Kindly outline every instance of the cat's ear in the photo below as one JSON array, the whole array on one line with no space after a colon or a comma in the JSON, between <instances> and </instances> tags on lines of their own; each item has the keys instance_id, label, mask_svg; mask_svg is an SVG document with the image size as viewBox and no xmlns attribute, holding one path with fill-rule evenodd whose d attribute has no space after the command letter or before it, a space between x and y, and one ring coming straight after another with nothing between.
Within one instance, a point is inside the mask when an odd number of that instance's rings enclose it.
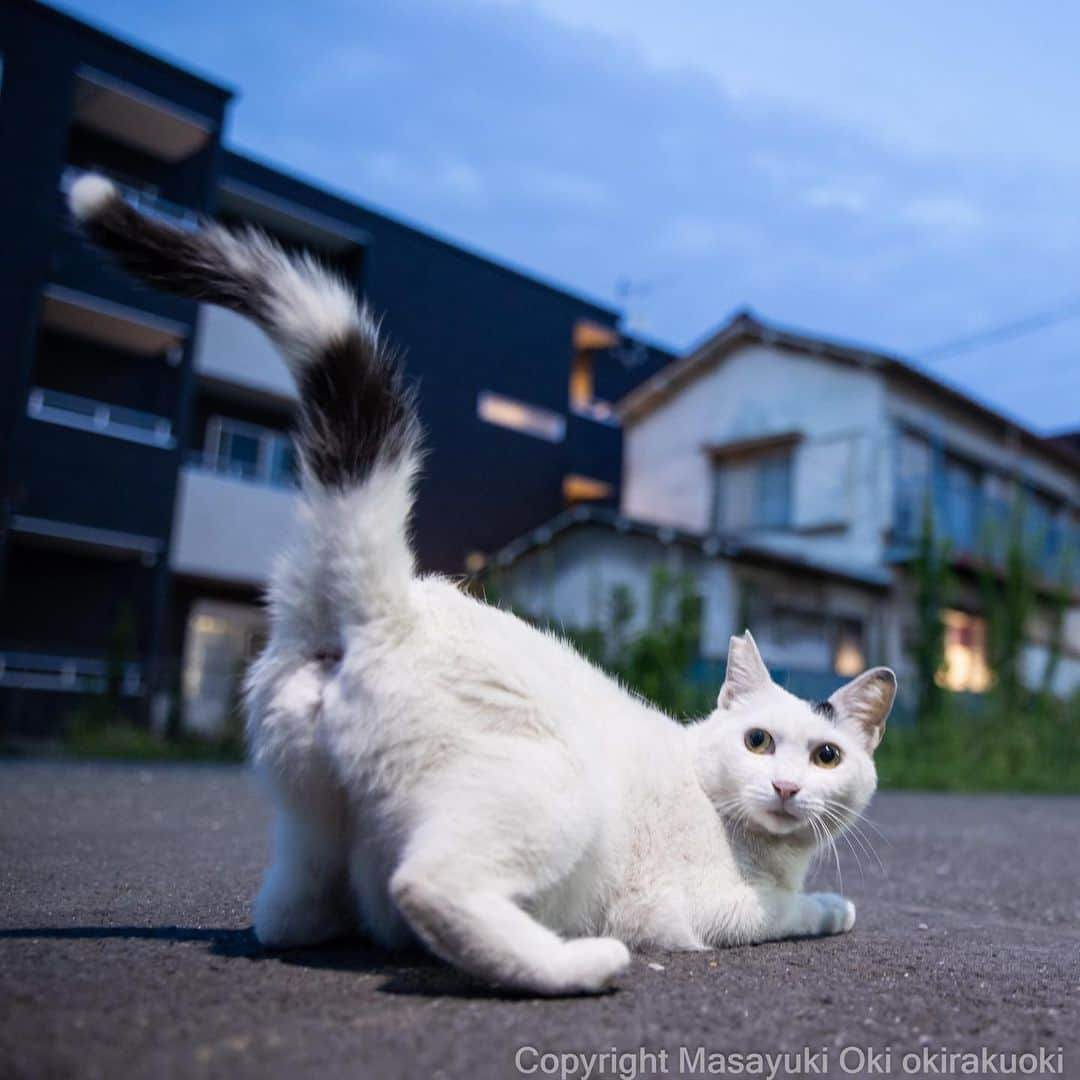
<instances>
[{"instance_id":1,"label":"cat's ear","mask_svg":"<svg viewBox=\"0 0 1080 1080\"><path fill-rule=\"evenodd\" d=\"M771 678L750 632L746 630L742 636L732 636L730 640L725 680L719 692L718 705L719 709L728 709L771 682Z\"/></svg>"},{"instance_id":2,"label":"cat's ear","mask_svg":"<svg viewBox=\"0 0 1080 1080\"><path fill-rule=\"evenodd\" d=\"M893 705L897 690L897 678L889 668L877 667L862 674L833 693L829 700L840 717L848 719L858 727L866 738L869 749L872 753L880 743L885 733L886 722Z\"/></svg>"}]
</instances>

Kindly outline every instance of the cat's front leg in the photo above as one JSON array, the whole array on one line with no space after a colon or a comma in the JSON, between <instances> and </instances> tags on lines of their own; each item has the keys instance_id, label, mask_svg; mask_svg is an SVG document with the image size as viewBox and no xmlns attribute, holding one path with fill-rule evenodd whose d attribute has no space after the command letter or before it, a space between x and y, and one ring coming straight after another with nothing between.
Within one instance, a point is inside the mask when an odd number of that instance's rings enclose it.
<instances>
[{"instance_id":1,"label":"cat's front leg","mask_svg":"<svg viewBox=\"0 0 1080 1080\"><path fill-rule=\"evenodd\" d=\"M840 895L825 893L800 893L767 885L744 885L717 904L704 921L704 937L710 945L750 944L787 938L810 937L840 934L851 930L855 922L855 907L850 901Z\"/></svg>"},{"instance_id":2,"label":"cat's front leg","mask_svg":"<svg viewBox=\"0 0 1080 1080\"><path fill-rule=\"evenodd\" d=\"M272 859L254 904L254 930L260 944L272 948L288 948L316 944L346 935L354 929L348 911L345 890L346 867L344 845L339 822L326 815L306 815L292 807L278 806L275 816Z\"/></svg>"},{"instance_id":3,"label":"cat's front leg","mask_svg":"<svg viewBox=\"0 0 1080 1080\"><path fill-rule=\"evenodd\" d=\"M793 936L819 936L834 935L848 932L855 926L856 910L852 902L841 895L829 893L796 894L799 909L797 916L798 925L802 928Z\"/></svg>"}]
</instances>

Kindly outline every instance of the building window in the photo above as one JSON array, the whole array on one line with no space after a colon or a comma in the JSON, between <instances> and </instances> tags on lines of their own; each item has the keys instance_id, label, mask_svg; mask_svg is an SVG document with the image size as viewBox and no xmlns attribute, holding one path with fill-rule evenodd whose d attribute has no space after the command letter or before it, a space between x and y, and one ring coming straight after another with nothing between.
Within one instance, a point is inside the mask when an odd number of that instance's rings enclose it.
<instances>
[{"instance_id":1,"label":"building window","mask_svg":"<svg viewBox=\"0 0 1080 1080\"><path fill-rule=\"evenodd\" d=\"M201 456L201 462L205 467L223 475L278 487L293 487L297 481L297 458L290 434L224 417L214 417L208 422L204 452Z\"/></svg>"},{"instance_id":2,"label":"building window","mask_svg":"<svg viewBox=\"0 0 1080 1080\"><path fill-rule=\"evenodd\" d=\"M572 362L569 386L569 397L571 410L577 412L584 412L591 408L594 398L594 379L592 355L587 352L577 352L574 357Z\"/></svg>"},{"instance_id":3,"label":"building window","mask_svg":"<svg viewBox=\"0 0 1080 1080\"><path fill-rule=\"evenodd\" d=\"M217 471L243 479L255 479L258 474L262 440L262 432L223 421L219 428L219 434L214 461Z\"/></svg>"},{"instance_id":4,"label":"building window","mask_svg":"<svg viewBox=\"0 0 1080 1080\"><path fill-rule=\"evenodd\" d=\"M962 691L980 693L986 691L991 683L991 673L987 657L986 623L984 618L954 609L946 609L942 614L945 630L945 662L936 679L939 685L952 691Z\"/></svg>"},{"instance_id":5,"label":"building window","mask_svg":"<svg viewBox=\"0 0 1080 1080\"><path fill-rule=\"evenodd\" d=\"M564 416L490 391L480 391L477 401L477 416L486 423L516 431L554 443L562 442L565 438L566 421Z\"/></svg>"},{"instance_id":6,"label":"building window","mask_svg":"<svg viewBox=\"0 0 1080 1080\"><path fill-rule=\"evenodd\" d=\"M286 487L296 485L298 477L298 460L294 444L291 438L278 435L272 439L268 455L268 479L270 483L276 486Z\"/></svg>"},{"instance_id":7,"label":"building window","mask_svg":"<svg viewBox=\"0 0 1080 1080\"><path fill-rule=\"evenodd\" d=\"M716 482L714 524L717 531L776 530L791 528L792 519L792 453L789 447L757 455L722 459L716 467Z\"/></svg>"},{"instance_id":8,"label":"building window","mask_svg":"<svg viewBox=\"0 0 1080 1080\"><path fill-rule=\"evenodd\" d=\"M1060 562L1063 536L1061 504L1048 497L1031 490L1025 490L1022 495L1021 524L1025 550L1035 569L1047 576L1056 576L1060 571Z\"/></svg>"},{"instance_id":9,"label":"building window","mask_svg":"<svg viewBox=\"0 0 1080 1080\"><path fill-rule=\"evenodd\" d=\"M573 329L573 353L569 383L569 410L575 414L606 423L614 423L614 411L610 402L596 397L595 363L598 356L607 355L620 344L621 339L616 331L610 327L584 320L578 320Z\"/></svg>"},{"instance_id":10,"label":"building window","mask_svg":"<svg viewBox=\"0 0 1080 1080\"><path fill-rule=\"evenodd\" d=\"M918 537L922 529L923 518L929 496L932 471L932 452L928 440L910 431L902 431L897 435L895 472L896 486L896 515L895 532L899 540L912 541Z\"/></svg>"},{"instance_id":11,"label":"building window","mask_svg":"<svg viewBox=\"0 0 1080 1080\"><path fill-rule=\"evenodd\" d=\"M863 644L863 627L861 622L855 619L842 619L836 626L834 642L833 668L837 675L849 678L859 675L867 668Z\"/></svg>"},{"instance_id":12,"label":"building window","mask_svg":"<svg viewBox=\"0 0 1080 1080\"><path fill-rule=\"evenodd\" d=\"M188 617L185 636L182 675L185 728L206 736L219 737L235 733L240 724L238 710L244 672L263 644L266 632L265 614L259 606L236 604L201 598L194 603Z\"/></svg>"},{"instance_id":13,"label":"building window","mask_svg":"<svg viewBox=\"0 0 1080 1080\"><path fill-rule=\"evenodd\" d=\"M585 502L601 501L612 498L614 492L613 485L607 482L579 474L567 474L563 480L563 493L565 502L569 505Z\"/></svg>"},{"instance_id":14,"label":"building window","mask_svg":"<svg viewBox=\"0 0 1080 1080\"><path fill-rule=\"evenodd\" d=\"M944 532L956 550L962 553L973 553L979 545L982 514L982 480L980 470L965 462L951 457L946 459L944 470Z\"/></svg>"}]
</instances>

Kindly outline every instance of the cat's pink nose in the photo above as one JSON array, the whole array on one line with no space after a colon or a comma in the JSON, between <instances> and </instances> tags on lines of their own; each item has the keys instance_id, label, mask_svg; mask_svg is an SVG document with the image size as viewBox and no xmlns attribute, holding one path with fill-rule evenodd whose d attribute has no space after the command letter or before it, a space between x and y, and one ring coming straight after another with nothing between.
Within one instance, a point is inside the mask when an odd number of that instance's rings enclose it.
<instances>
[{"instance_id":1,"label":"cat's pink nose","mask_svg":"<svg viewBox=\"0 0 1080 1080\"><path fill-rule=\"evenodd\" d=\"M785 800L792 797L797 794L800 789L798 785L785 781L773 781L772 785L777 794L780 796L781 800Z\"/></svg>"}]
</instances>

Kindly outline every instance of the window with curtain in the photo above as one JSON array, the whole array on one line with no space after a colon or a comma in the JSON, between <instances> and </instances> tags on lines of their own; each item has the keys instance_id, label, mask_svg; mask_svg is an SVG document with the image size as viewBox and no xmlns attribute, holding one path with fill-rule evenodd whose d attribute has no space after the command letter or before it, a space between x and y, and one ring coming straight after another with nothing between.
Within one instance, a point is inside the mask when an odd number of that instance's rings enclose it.
<instances>
[{"instance_id":1,"label":"window with curtain","mask_svg":"<svg viewBox=\"0 0 1080 1080\"><path fill-rule=\"evenodd\" d=\"M733 532L748 530L777 530L790 528L792 523L792 453L789 447L751 456L743 456L717 462L716 471L714 525L718 531Z\"/></svg>"}]
</instances>

